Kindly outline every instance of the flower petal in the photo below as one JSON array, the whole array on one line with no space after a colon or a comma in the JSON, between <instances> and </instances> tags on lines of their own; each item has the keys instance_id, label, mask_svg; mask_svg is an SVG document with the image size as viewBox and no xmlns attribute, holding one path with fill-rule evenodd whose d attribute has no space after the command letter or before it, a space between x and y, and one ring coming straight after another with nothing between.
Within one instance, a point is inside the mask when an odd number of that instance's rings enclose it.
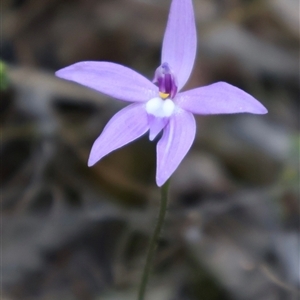
<instances>
[{"instance_id":1,"label":"flower petal","mask_svg":"<svg viewBox=\"0 0 300 300\"><path fill-rule=\"evenodd\" d=\"M148 122L148 116L145 110L145 105L143 104L134 103L124 108L114 115L105 127L103 131L93 144L89 158L88 163L88 167L93 165L106 155L115 150L125 145L138 138L148 131L149 127Z\"/></svg>"},{"instance_id":2,"label":"flower petal","mask_svg":"<svg viewBox=\"0 0 300 300\"><path fill-rule=\"evenodd\" d=\"M56 72L56 76L65 79L73 81L118 99L126 101L137 102L144 102L154 97L158 92L158 88L149 80L133 70L124 66L118 64L107 62L101 62L87 61L73 64Z\"/></svg>"},{"instance_id":3,"label":"flower petal","mask_svg":"<svg viewBox=\"0 0 300 300\"><path fill-rule=\"evenodd\" d=\"M176 169L187 153L191 146L194 140L196 131L196 126L194 117L192 113L185 111L181 109L178 109L178 112L173 115L170 119L164 130L163 136L157 144L157 166L156 181L158 186L162 186L166 181L172 174Z\"/></svg>"},{"instance_id":4,"label":"flower petal","mask_svg":"<svg viewBox=\"0 0 300 300\"><path fill-rule=\"evenodd\" d=\"M196 53L197 43L197 39L195 21L192 0L173 0L171 6L167 25L163 41L161 63L168 63L170 67L176 76L178 81L178 91L182 88L190 76L194 64Z\"/></svg>"},{"instance_id":5,"label":"flower petal","mask_svg":"<svg viewBox=\"0 0 300 300\"><path fill-rule=\"evenodd\" d=\"M156 117L152 115L148 115L149 127L150 127L149 138L150 141L153 141L156 137L166 125L168 122L168 118L164 118Z\"/></svg>"},{"instance_id":6,"label":"flower petal","mask_svg":"<svg viewBox=\"0 0 300 300\"><path fill-rule=\"evenodd\" d=\"M207 86L194 89L178 94L175 100L178 106L193 113L202 115L213 114L220 114L243 113L263 114L267 113L267 109L262 104L249 94L236 87L224 82L219 82Z\"/></svg>"}]
</instances>

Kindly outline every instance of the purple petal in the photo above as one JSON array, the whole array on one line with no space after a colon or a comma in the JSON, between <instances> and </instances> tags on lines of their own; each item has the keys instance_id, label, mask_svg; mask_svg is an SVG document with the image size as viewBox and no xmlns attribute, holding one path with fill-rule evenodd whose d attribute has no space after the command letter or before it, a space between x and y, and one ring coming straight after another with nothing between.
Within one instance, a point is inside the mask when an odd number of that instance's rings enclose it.
<instances>
[{"instance_id":1,"label":"purple petal","mask_svg":"<svg viewBox=\"0 0 300 300\"><path fill-rule=\"evenodd\" d=\"M105 127L103 131L93 144L89 158L88 163L88 167L93 165L106 155L115 150L125 145L138 138L148 131L149 127L148 122L148 116L146 112L144 104L140 104L134 103L124 108L114 115Z\"/></svg>"},{"instance_id":2,"label":"purple petal","mask_svg":"<svg viewBox=\"0 0 300 300\"><path fill-rule=\"evenodd\" d=\"M171 6L167 25L163 42L161 63L168 63L176 76L178 81L178 91L182 88L190 76L194 63L196 54L197 40L193 5L191 0L173 0Z\"/></svg>"},{"instance_id":3,"label":"purple petal","mask_svg":"<svg viewBox=\"0 0 300 300\"><path fill-rule=\"evenodd\" d=\"M178 109L178 112L173 115L170 119L169 123L165 127L163 135L157 145L157 166L156 181L158 186L162 186L166 181L172 174L176 169L187 153L191 146L193 142L195 137L196 127L195 120L193 114L180 109Z\"/></svg>"},{"instance_id":4,"label":"purple petal","mask_svg":"<svg viewBox=\"0 0 300 300\"><path fill-rule=\"evenodd\" d=\"M211 114L220 114L243 113L263 114L267 113L267 109L262 104L249 94L236 87L224 82L219 82L207 86L194 89L178 94L176 98L176 102L181 108L196 114L204 115Z\"/></svg>"},{"instance_id":5,"label":"purple petal","mask_svg":"<svg viewBox=\"0 0 300 300\"><path fill-rule=\"evenodd\" d=\"M153 141L155 138L161 131L166 125L168 121L168 118L162 118L156 117L152 115L148 115L149 124L150 130L149 137L150 141Z\"/></svg>"},{"instance_id":6,"label":"purple petal","mask_svg":"<svg viewBox=\"0 0 300 300\"><path fill-rule=\"evenodd\" d=\"M88 61L86 62L80 62L62 69L56 72L56 76L65 79L73 81L118 99L126 101L137 102L144 102L154 97L158 94L158 89L151 81L129 68L118 64L107 62L98 62Z\"/></svg>"}]
</instances>

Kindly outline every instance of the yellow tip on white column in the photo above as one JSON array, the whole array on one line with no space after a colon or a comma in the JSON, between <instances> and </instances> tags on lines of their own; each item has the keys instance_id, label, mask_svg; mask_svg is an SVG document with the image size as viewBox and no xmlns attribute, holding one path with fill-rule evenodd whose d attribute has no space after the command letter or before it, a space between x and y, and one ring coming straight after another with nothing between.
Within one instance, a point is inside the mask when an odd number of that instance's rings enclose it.
<instances>
[{"instance_id":1,"label":"yellow tip on white column","mask_svg":"<svg viewBox=\"0 0 300 300\"><path fill-rule=\"evenodd\" d=\"M159 96L163 99L164 99L168 98L170 94L166 93L159 92Z\"/></svg>"}]
</instances>

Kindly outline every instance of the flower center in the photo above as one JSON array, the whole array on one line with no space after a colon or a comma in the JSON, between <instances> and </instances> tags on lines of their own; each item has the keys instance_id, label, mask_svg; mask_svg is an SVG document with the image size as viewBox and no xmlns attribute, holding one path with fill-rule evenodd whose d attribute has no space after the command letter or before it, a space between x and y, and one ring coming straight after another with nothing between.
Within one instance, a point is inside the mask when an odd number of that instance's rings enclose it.
<instances>
[{"instance_id":1,"label":"flower center","mask_svg":"<svg viewBox=\"0 0 300 300\"><path fill-rule=\"evenodd\" d=\"M174 102L170 99L163 100L162 98L158 97L157 97L150 100L146 103L146 109L147 113L154 116L158 118L162 118L169 117L171 116L174 110L175 106Z\"/></svg>"},{"instance_id":2,"label":"flower center","mask_svg":"<svg viewBox=\"0 0 300 300\"><path fill-rule=\"evenodd\" d=\"M177 81L175 76L168 64L169 63L164 63L156 69L155 74L153 81L153 82L157 84L159 89L159 96L164 100L170 97L172 99L174 98L177 92Z\"/></svg>"},{"instance_id":3,"label":"flower center","mask_svg":"<svg viewBox=\"0 0 300 300\"><path fill-rule=\"evenodd\" d=\"M177 84L175 76L167 63L163 63L161 66L156 69L154 78L153 82L157 84L159 89L159 96L149 100L146 104L146 110L148 114L153 116L157 118L166 118L170 117L173 113L175 108L175 104L172 100L175 96L177 92Z\"/></svg>"}]
</instances>

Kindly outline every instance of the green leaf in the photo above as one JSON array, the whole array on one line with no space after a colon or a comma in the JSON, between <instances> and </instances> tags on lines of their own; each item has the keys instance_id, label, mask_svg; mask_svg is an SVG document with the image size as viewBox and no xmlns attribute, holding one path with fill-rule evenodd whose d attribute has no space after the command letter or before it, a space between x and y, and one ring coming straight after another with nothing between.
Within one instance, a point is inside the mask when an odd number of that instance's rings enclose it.
<instances>
[{"instance_id":1,"label":"green leaf","mask_svg":"<svg viewBox=\"0 0 300 300\"><path fill-rule=\"evenodd\" d=\"M6 66L4 62L0 60L0 91L3 91L7 89L8 87L8 79Z\"/></svg>"}]
</instances>

